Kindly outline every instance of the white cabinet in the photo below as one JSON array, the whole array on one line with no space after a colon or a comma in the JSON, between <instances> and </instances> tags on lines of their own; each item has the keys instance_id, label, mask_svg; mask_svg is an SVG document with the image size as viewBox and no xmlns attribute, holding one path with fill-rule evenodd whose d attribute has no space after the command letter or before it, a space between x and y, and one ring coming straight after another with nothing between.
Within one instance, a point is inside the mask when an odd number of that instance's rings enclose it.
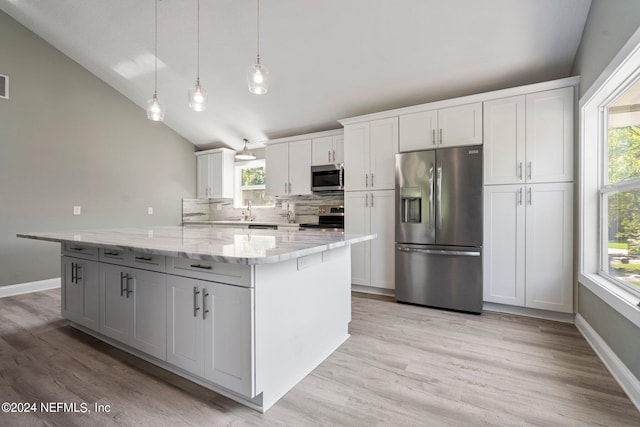
<instances>
[{"instance_id":1,"label":"white cabinet","mask_svg":"<svg viewBox=\"0 0 640 427\"><path fill-rule=\"evenodd\" d=\"M352 268L352 284L391 289L395 289L394 252L395 190L345 192L344 201L346 215L345 220L345 232L363 234L377 233L377 239L351 246L352 256L351 264Z\"/></svg>"},{"instance_id":2,"label":"white cabinet","mask_svg":"<svg viewBox=\"0 0 640 427\"><path fill-rule=\"evenodd\" d=\"M162 360L166 360L166 311L157 307L166 307L166 282L165 275L161 273L101 263L100 268L100 332L109 337L126 344Z\"/></svg>"},{"instance_id":3,"label":"white cabinet","mask_svg":"<svg viewBox=\"0 0 640 427\"><path fill-rule=\"evenodd\" d=\"M339 164L344 162L344 138L342 132L338 135L331 135L315 138L312 139L312 166L331 164Z\"/></svg>"},{"instance_id":4,"label":"white cabinet","mask_svg":"<svg viewBox=\"0 0 640 427\"><path fill-rule=\"evenodd\" d=\"M345 126L344 135L345 191L375 190L390 189L395 188L395 155L398 151L398 117L369 121Z\"/></svg>"},{"instance_id":5,"label":"white cabinet","mask_svg":"<svg viewBox=\"0 0 640 427\"><path fill-rule=\"evenodd\" d=\"M74 322L96 331L99 329L99 263L95 261L86 260L73 257L61 256L61 269L62 275L61 286L62 290L61 295L61 308L62 316Z\"/></svg>"},{"instance_id":6,"label":"white cabinet","mask_svg":"<svg viewBox=\"0 0 640 427\"><path fill-rule=\"evenodd\" d=\"M399 118L399 151L403 152L421 150L440 147L448 147L483 144L482 127L482 102L463 105L402 115Z\"/></svg>"},{"instance_id":7,"label":"white cabinet","mask_svg":"<svg viewBox=\"0 0 640 427\"><path fill-rule=\"evenodd\" d=\"M573 128L574 124L573 101L573 87L552 90L488 101L484 103L484 185L519 183L568 182L573 181L573 153L574 149Z\"/></svg>"},{"instance_id":8,"label":"white cabinet","mask_svg":"<svg viewBox=\"0 0 640 427\"><path fill-rule=\"evenodd\" d=\"M175 276L168 276L167 295L167 361L183 369L250 398L255 396L253 353L253 289Z\"/></svg>"},{"instance_id":9,"label":"white cabinet","mask_svg":"<svg viewBox=\"0 0 640 427\"><path fill-rule=\"evenodd\" d=\"M296 141L286 143L268 144L265 150L266 172L266 194L274 196L297 195L311 195L311 139Z\"/></svg>"},{"instance_id":10,"label":"white cabinet","mask_svg":"<svg viewBox=\"0 0 640 427\"><path fill-rule=\"evenodd\" d=\"M485 240L484 263L484 301L569 313L573 310L572 296L573 290L573 223L572 219L573 197L573 183L550 183L543 184L487 186L484 190L484 222Z\"/></svg>"},{"instance_id":11,"label":"white cabinet","mask_svg":"<svg viewBox=\"0 0 640 427\"><path fill-rule=\"evenodd\" d=\"M220 149L208 150L195 153L197 157L197 198L234 198L234 159L235 151L228 149L222 148Z\"/></svg>"}]
</instances>

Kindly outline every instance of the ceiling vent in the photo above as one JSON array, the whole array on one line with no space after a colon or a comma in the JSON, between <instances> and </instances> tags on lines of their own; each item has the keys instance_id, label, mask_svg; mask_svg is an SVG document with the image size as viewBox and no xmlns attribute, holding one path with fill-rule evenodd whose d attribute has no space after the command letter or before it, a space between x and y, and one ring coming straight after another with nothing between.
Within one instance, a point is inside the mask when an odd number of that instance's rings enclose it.
<instances>
[{"instance_id":1,"label":"ceiling vent","mask_svg":"<svg viewBox=\"0 0 640 427\"><path fill-rule=\"evenodd\" d=\"M0 74L0 98L8 99L9 97L9 77L5 75Z\"/></svg>"}]
</instances>

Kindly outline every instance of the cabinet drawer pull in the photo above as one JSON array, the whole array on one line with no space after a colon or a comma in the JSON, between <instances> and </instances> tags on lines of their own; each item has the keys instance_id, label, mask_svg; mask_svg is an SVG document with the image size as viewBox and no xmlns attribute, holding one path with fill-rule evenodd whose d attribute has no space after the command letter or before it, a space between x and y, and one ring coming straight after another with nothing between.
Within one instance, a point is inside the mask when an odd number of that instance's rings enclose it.
<instances>
[{"instance_id":1,"label":"cabinet drawer pull","mask_svg":"<svg viewBox=\"0 0 640 427\"><path fill-rule=\"evenodd\" d=\"M118 256L121 254L118 252L104 252L104 255L107 256Z\"/></svg>"},{"instance_id":2,"label":"cabinet drawer pull","mask_svg":"<svg viewBox=\"0 0 640 427\"><path fill-rule=\"evenodd\" d=\"M124 297L125 287L124 282L125 280L128 276L129 275L121 272L120 294L122 298L123 295Z\"/></svg>"},{"instance_id":3,"label":"cabinet drawer pull","mask_svg":"<svg viewBox=\"0 0 640 427\"><path fill-rule=\"evenodd\" d=\"M77 273L76 267L76 263L72 262L71 265L71 282L73 283L77 283L76 277Z\"/></svg>"},{"instance_id":4,"label":"cabinet drawer pull","mask_svg":"<svg viewBox=\"0 0 640 427\"><path fill-rule=\"evenodd\" d=\"M150 257L137 257L134 259L144 261L151 261L154 259Z\"/></svg>"},{"instance_id":5,"label":"cabinet drawer pull","mask_svg":"<svg viewBox=\"0 0 640 427\"><path fill-rule=\"evenodd\" d=\"M68 249L71 251L84 251L85 249L86 248L78 247L73 247Z\"/></svg>"},{"instance_id":6,"label":"cabinet drawer pull","mask_svg":"<svg viewBox=\"0 0 640 427\"><path fill-rule=\"evenodd\" d=\"M194 286L193 289L193 317L197 317L197 311L201 308L197 306L198 300L197 302L197 297L200 292L198 291L197 286Z\"/></svg>"},{"instance_id":7,"label":"cabinet drawer pull","mask_svg":"<svg viewBox=\"0 0 640 427\"><path fill-rule=\"evenodd\" d=\"M213 267L204 265L196 264L191 264L190 267L195 268L210 270L213 269L211 268Z\"/></svg>"},{"instance_id":8,"label":"cabinet drawer pull","mask_svg":"<svg viewBox=\"0 0 640 427\"><path fill-rule=\"evenodd\" d=\"M129 298L129 296L132 292L133 294L133 289L130 287L129 282L131 280L136 280L132 277L127 275L126 280L126 297ZM135 282L134 283L135 285Z\"/></svg>"},{"instance_id":9,"label":"cabinet drawer pull","mask_svg":"<svg viewBox=\"0 0 640 427\"><path fill-rule=\"evenodd\" d=\"M202 308L203 310L202 317L204 321L206 318L206 313L210 312L208 311L210 310L206 308L206 297L210 296L209 295L206 288L203 288L202 303Z\"/></svg>"}]
</instances>

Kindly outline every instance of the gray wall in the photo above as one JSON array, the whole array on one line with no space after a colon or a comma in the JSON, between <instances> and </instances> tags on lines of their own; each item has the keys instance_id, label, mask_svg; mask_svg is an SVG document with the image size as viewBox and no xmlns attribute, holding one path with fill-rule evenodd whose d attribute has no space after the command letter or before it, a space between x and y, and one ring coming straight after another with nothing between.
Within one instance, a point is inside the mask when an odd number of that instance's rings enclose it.
<instances>
[{"instance_id":1,"label":"gray wall","mask_svg":"<svg viewBox=\"0 0 640 427\"><path fill-rule=\"evenodd\" d=\"M181 221L181 197L194 197L196 180L194 146L165 125L147 120L145 111L8 16L0 10L0 74L8 75L10 80L10 99L0 99L0 286L60 277L59 244L15 238L17 232L153 225L178 225ZM74 204L82 207L82 216L72 216ZM147 215L148 206L154 207L154 216Z\"/></svg>"},{"instance_id":2,"label":"gray wall","mask_svg":"<svg viewBox=\"0 0 640 427\"><path fill-rule=\"evenodd\" d=\"M581 82L580 97L586 92L640 25L640 0L593 0L584 31L582 40L574 64L573 75L582 75ZM640 378L640 330L585 287L579 283L578 292L578 311L637 378Z\"/></svg>"},{"instance_id":3,"label":"gray wall","mask_svg":"<svg viewBox=\"0 0 640 427\"><path fill-rule=\"evenodd\" d=\"M590 9L579 48L574 62L572 75L581 75L580 97L586 92L640 25L640 0L593 0Z\"/></svg>"}]
</instances>

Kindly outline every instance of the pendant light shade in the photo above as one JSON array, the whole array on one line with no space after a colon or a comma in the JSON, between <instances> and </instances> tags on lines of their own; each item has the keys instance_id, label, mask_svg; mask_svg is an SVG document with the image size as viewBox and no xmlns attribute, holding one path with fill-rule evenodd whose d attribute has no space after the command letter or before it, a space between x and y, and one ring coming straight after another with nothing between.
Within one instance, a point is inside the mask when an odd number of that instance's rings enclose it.
<instances>
[{"instance_id":1,"label":"pendant light shade","mask_svg":"<svg viewBox=\"0 0 640 427\"><path fill-rule=\"evenodd\" d=\"M154 93L152 99L147 101L147 116L149 120L156 121L163 121L165 113L165 109L160 103L158 99L157 92L157 36L157 12L158 0L155 0L155 49L154 56L155 60L154 77Z\"/></svg>"},{"instance_id":2,"label":"pendant light shade","mask_svg":"<svg viewBox=\"0 0 640 427\"><path fill-rule=\"evenodd\" d=\"M165 112L164 107L160 104L156 92L151 99L147 101L147 119L154 121L163 121Z\"/></svg>"},{"instance_id":3,"label":"pendant light shade","mask_svg":"<svg viewBox=\"0 0 640 427\"><path fill-rule=\"evenodd\" d=\"M244 143L244 147L242 151L238 152L235 156L236 159L241 160L252 160L256 159L256 157L253 153L249 151L247 145L248 141L247 139L243 139Z\"/></svg>"},{"instance_id":4,"label":"pendant light shade","mask_svg":"<svg viewBox=\"0 0 640 427\"><path fill-rule=\"evenodd\" d=\"M259 0L257 0L257 54L256 63L248 69L247 80L249 91L255 94L265 94L268 89L268 69L260 63L260 5Z\"/></svg>"},{"instance_id":5,"label":"pendant light shade","mask_svg":"<svg viewBox=\"0 0 640 427\"><path fill-rule=\"evenodd\" d=\"M196 85L188 91L189 108L197 112L204 111L207 105L208 97L207 91L202 88L200 83L199 70L200 60L199 62L200 50L200 21L199 17L200 13L200 1L198 0L197 5L197 72Z\"/></svg>"}]
</instances>

